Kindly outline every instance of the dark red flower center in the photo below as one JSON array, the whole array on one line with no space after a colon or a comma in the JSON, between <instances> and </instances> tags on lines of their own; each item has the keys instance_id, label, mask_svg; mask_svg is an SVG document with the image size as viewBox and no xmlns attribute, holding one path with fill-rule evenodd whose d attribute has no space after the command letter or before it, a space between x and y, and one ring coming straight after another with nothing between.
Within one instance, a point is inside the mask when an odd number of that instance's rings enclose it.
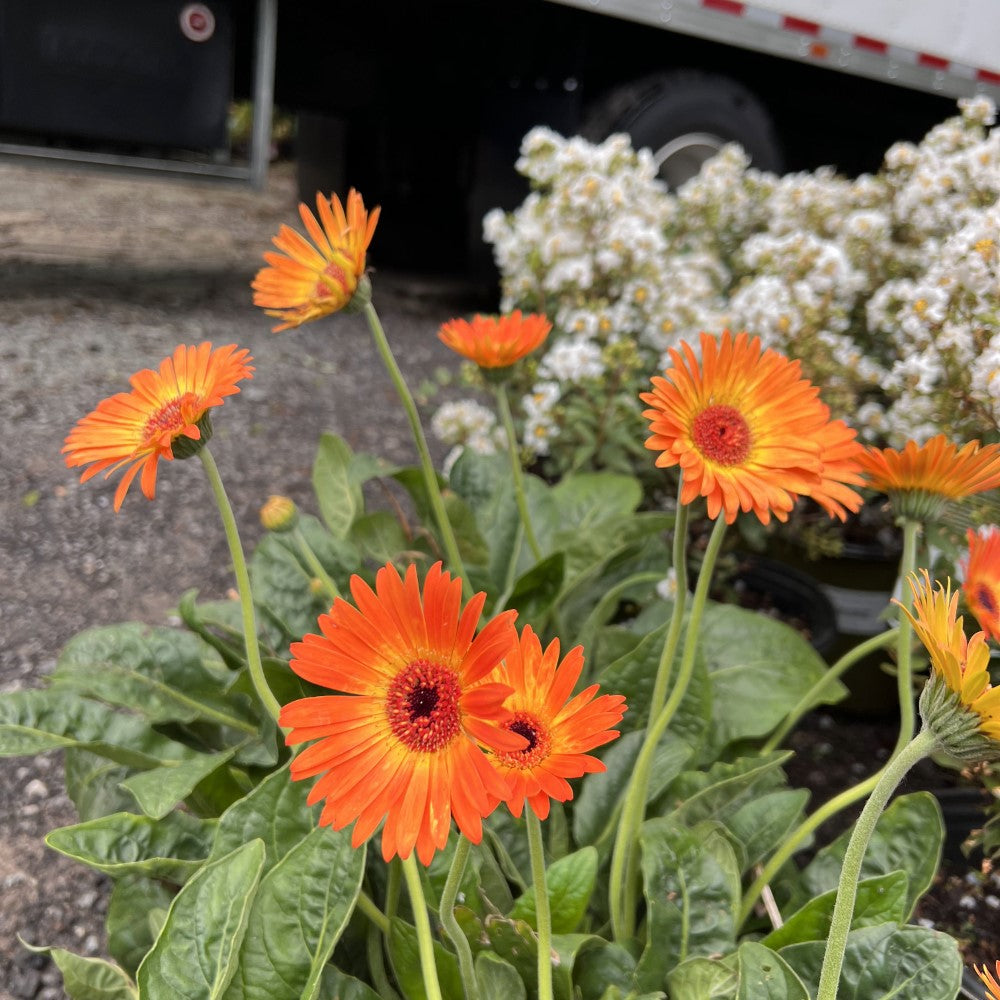
<instances>
[{"instance_id":1,"label":"dark red flower center","mask_svg":"<svg viewBox=\"0 0 1000 1000\"><path fill-rule=\"evenodd\" d=\"M528 713L519 711L515 713L513 719L505 724L505 728L523 737L527 742L527 746L520 751L501 752L496 754L497 761L503 765L527 770L536 766L550 754L552 741L548 728L534 716Z\"/></svg>"},{"instance_id":2,"label":"dark red flower center","mask_svg":"<svg viewBox=\"0 0 1000 1000\"><path fill-rule=\"evenodd\" d=\"M997 603L991 590L986 585L979 585L976 589L976 600L980 607L984 609L991 617L997 615Z\"/></svg>"},{"instance_id":3,"label":"dark red flower center","mask_svg":"<svg viewBox=\"0 0 1000 1000\"><path fill-rule=\"evenodd\" d=\"M149 416L143 429L143 440L147 443L159 438L164 433L175 435L191 422L192 411L197 403L197 398L194 393L188 392L164 404L155 412Z\"/></svg>"},{"instance_id":4,"label":"dark red flower center","mask_svg":"<svg viewBox=\"0 0 1000 1000\"><path fill-rule=\"evenodd\" d=\"M742 464L750 454L751 433L745 419L737 408L726 405L716 404L704 409L693 421L692 438L697 448L706 458L720 465L730 466Z\"/></svg>"},{"instance_id":5,"label":"dark red flower center","mask_svg":"<svg viewBox=\"0 0 1000 1000\"><path fill-rule=\"evenodd\" d=\"M459 703L462 692L458 679L452 670L423 659L412 662L394 678L389 687L386 711L392 731L409 749L420 752L435 752L447 746L460 733L461 717Z\"/></svg>"}]
</instances>

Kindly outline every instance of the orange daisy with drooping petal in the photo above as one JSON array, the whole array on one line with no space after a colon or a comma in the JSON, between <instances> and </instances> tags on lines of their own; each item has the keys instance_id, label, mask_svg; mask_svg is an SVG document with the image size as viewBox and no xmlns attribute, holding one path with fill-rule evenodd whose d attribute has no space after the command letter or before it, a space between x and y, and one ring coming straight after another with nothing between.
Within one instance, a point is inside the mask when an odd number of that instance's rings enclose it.
<instances>
[{"instance_id":1,"label":"orange daisy with drooping petal","mask_svg":"<svg viewBox=\"0 0 1000 1000\"><path fill-rule=\"evenodd\" d=\"M603 763L586 752L617 738L619 732L611 728L621 720L626 709L623 695L597 695L597 684L571 697L584 665L582 646L573 647L559 663L560 643L555 638L543 652L540 641L530 626L524 628L520 640L490 679L500 680L514 689L507 703L514 717L503 726L527 739L526 748L490 754L491 760L508 785L503 797L514 816L520 817L526 801L541 821L548 816L551 800L567 801L574 795L568 779L606 770Z\"/></svg>"},{"instance_id":2,"label":"orange daisy with drooping petal","mask_svg":"<svg viewBox=\"0 0 1000 1000\"><path fill-rule=\"evenodd\" d=\"M995 964L995 976L991 973L985 965L981 968L974 965L974 970L987 988L987 992L984 1000L1000 1000L1000 959Z\"/></svg>"},{"instance_id":3,"label":"orange daisy with drooping petal","mask_svg":"<svg viewBox=\"0 0 1000 1000\"><path fill-rule=\"evenodd\" d=\"M991 687L989 669L990 651L985 633L981 631L967 639L962 616L957 616L958 592L952 592L950 580L946 585L938 584L935 590L926 569L912 575L909 581L913 597L913 612L894 600L907 616L928 653L933 671L959 699L964 707L979 716L979 731L992 740L1000 739L1000 688Z\"/></svg>"},{"instance_id":4,"label":"orange daisy with drooping petal","mask_svg":"<svg viewBox=\"0 0 1000 1000\"><path fill-rule=\"evenodd\" d=\"M920 445L910 439L901 451L890 448L867 448L861 457L862 471L866 474L873 489L886 493L899 513L915 519L925 519L935 516L945 502L964 498L1000 486L1000 445L992 444L981 446L977 440L959 446L940 434Z\"/></svg>"},{"instance_id":5,"label":"orange daisy with drooping petal","mask_svg":"<svg viewBox=\"0 0 1000 1000\"><path fill-rule=\"evenodd\" d=\"M312 243L289 226L283 224L272 242L282 253L265 252L263 256L269 266L260 270L252 283L255 305L264 307L266 314L284 320L272 330L279 332L341 310L351 301L365 272L366 256L380 213L378 206L369 213L365 210L361 195L352 188L348 193L346 213L339 198L335 194L328 199L316 193L318 220L305 204L300 204L299 212Z\"/></svg>"},{"instance_id":6,"label":"orange daisy with drooping petal","mask_svg":"<svg viewBox=\"0 0 1000 1000\"><path fill-rule=\"evenodd\" d=\"M994 640L1000 641L1000 528L992 525L981 533L969 528L967 535L969 551L962 563L964 571L963 590L966 602L983 630Z\"/></svg>"},{"instance_id":7,"label":"orange daisy with drooping petal","mask_svg":"<svg viewBox=\"0 0 1000 1000\"><path fill-rule=\"evenodd\" d=\"M509 367L539 347L551 331L552 325L544 315L536 314L523 315L519 309L511 313L495 317L476 315L471 322L463 319L453 319L443 324L438 332L439 339L457 353L483 368L493 369Z\"/></svg>"},{"instance_id":8,"label":"orange daisy with drooping petal","mask_svg":"<svg viewBox=\"0 0 1000 1000\"><path fill-rule=\"evenodd\" d=\"M864 487L865 481L860 472L861 466L860 459L865 447L857 440L857 433L842 420L828 420L829 410L824 406L827 416L826 422L813 432L812 436L819 444L822 463L819 485L813 487L807 495L822 507L829 516L845 521L848 512L856 513L863 504L863 498L852 486Z\"/></svg>"},{"instance_id":9,"label":"orange daisy with drooping petal","mask_svg":"<svg viewBox=\"0 0 1000 1000\"><path fill-rule=\"evenodd\" d=\"M702 362L686 342L669 352L674 366L652 380L653 390L640 396L651 408L642 414L650 420L651 433L645 447L658 452L657 467L681 466L682 478L681 502L688 505L700 495L707 500L709 518L723 517L731 524L740 511L752 512L766 525L772 516L785 521L799 496L813 496L832 506L837 501L831 484L839 467L831 464L824 481L823 434L837 437L829 428L828 411L818 398L818 389L801 376L800 365L769 349L763 350L760 339L725 331L720 338L701 334Z\"/></svg>"},{"instance_id":10,"label":"orange daisy with drooping petal","mask_svg":"<svg viewBox=\"0 0 1000 1000\"><path fill-rule=\"evenodd\" d=\"M279 724L292 730L285 739L290 746L318 739L291 762L291 776L298 780L321 775L307 797L310 804L325 800L319 823L341 829L353 822L352 844L359 847L385 819L382 835L382 857L409 857L415 847L419 861L428 865L435 851L446 846L452 816L463 834L474 843L481 841L483 821L505 789L481 746L495 752L523 748L525 740L502 726L512 717L504 705L511 686L487 678L516 642L515 611L502 612L475 635L485 599L481 592L461 608L462 584L436 564L427 572L422 593L412 564L402 579L390 563L378 571L374 591L357 575L350 582L355 605L338 598L329 613L319 619L320 634L309 635L291 647L293 671L310 682L345 693L303 699L284 706Z\"/></svg>"},{"instance_id":11,"label":"orange daisy with drooping petal","mask_svg":"<svg viewBox=\"0 0 1000 1000\"><path fill-rule=\"evenodd\" d=\"M140 486L145 497L154 499L158 460L190 457L211 436L210 409L223 403L225 397L239 392L238 382L253 375L250 352L233 344L214 349L208 341L197 346L179 346L171 357L162 360L158 372L146 368L129 378L132 391L118 393L101 401L96 409L79 421L66 438L62 450L68 467L89 466L81 476L82 483L104 470L106 479L121 468L127 468L114 495L114 508L117 513L135 476L141 471Z\"/></svg>"}]
</instances>

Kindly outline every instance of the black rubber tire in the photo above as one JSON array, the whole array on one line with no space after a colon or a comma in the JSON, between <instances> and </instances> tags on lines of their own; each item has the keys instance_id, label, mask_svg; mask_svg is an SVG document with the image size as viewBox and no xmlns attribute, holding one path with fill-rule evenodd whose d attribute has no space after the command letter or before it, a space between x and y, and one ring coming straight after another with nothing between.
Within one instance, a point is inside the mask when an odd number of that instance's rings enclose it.
<instances>
[{"instance_id":1,"label":"black rubber tire","mask_svg":"<svg viewBox=\"0 0 1000 1000\"><path fill-rule=\"evenodd\" d=\"M614 132L628 132L635 148L650 147L655 153L676 140L701 135L714 138L718 145L735 141L745 149L756 168L778 172L783 170L783 153L771 117L759 99L741 83L725 76L694 70L677 70L646 77L608 92L590 111L584 125L584 135L594 140L602 140ZM666 178L675 186L677 179Z\"/></svg>"}]
</instances>

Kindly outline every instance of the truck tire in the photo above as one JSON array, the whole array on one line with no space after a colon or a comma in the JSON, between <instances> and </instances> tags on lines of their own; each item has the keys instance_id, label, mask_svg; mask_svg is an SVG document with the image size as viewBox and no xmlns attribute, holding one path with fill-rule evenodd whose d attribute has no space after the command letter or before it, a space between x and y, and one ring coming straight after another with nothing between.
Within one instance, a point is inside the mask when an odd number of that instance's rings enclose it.
<instances>
[{"instance_id":1,"label":"truck tire","mask_svg":"<svg viewBox=\"0 0 1000 1000\"><path fill-rule=\"evenodd\" d=\"M661 176L671 188L675 188L698 172L702 164L728 142L737 142L745 149L756 167L777 172L782 171L783 155L770 115L758 98L742 84L725 76L693 70L681 70L652 75L610 91L593 108L584 123L584 135L594 140L602 140L614 132L628 132L635 148L650 147L659 166Z\"/></svg>"}]
</instances>

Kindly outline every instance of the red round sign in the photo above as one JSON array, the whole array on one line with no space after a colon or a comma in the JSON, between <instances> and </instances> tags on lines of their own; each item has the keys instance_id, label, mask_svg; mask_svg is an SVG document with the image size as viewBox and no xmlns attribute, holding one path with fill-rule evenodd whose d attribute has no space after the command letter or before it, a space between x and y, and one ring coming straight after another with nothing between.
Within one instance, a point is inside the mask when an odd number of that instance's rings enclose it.
<instances>
[{"instance_id":1,"label":"red round sign","mask_svg":"<svg viewBox=\"0 0 1000 1000\"><path fill-rule=\"evenodd\" d=\"M179 18L181 30L185 37L192 41L203 42L211 38L215 28L215 18L213 13L206 5L199 3L192 3L186 5L181 11Z\"/></svg>"}]
</instances>

